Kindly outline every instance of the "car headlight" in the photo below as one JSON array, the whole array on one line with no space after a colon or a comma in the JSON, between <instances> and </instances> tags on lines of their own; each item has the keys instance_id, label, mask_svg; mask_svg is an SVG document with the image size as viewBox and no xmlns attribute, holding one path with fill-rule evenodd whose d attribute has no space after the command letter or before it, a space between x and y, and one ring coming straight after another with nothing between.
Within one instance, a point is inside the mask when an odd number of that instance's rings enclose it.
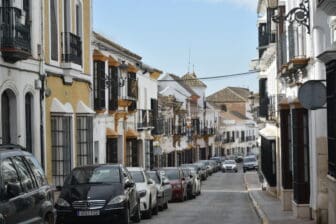
<instances>
[{"instance_id":1,"label":"car headlight","mask_svg":"<svg viewBox=\"0 0 336 224\"><path fill-rule=\"evenodd\" d=\"M138 192L140 198L141 198L145 197L147 192L145 191L147 190L143 190Z\"/></svg>"},{"instance_id":2,"label":"car headlight","mask_svg":"<svg viewBox=\"0 0 336 224\"><path fill-rule=\"evenodd\" d=\"M126 196L124 195L120 195L115 197L109 201L108 205L118 204L121 203L126 200Z\"/></svg>"},{"instance_id":3,"label":"car headlight","mask_svg":"<svg viewBox=\"0 0 336 224\"><path fill-rule=\"evenodd\" d=\"M64 198L59 198L56 203L56 205L58 205L60 207L70 207L70 203L63 199Z\"/></svg>"}]
</instances>

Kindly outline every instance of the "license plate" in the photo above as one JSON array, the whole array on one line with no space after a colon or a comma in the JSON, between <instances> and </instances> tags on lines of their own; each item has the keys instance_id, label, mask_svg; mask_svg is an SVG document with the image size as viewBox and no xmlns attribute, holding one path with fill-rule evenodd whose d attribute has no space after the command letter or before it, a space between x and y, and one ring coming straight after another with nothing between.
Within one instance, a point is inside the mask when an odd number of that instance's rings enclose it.
<instances>
[{"instance_id":1,"label":"license plate","mask_svg":"<svg viewBox=\"0 0 336 224\"><path fill-rule=\"evenodd\" d=\"M87 211L77 211L77 216L98 216L100 215L100 211L98 210L89 210Z\"/></svg>"}]
</instances>

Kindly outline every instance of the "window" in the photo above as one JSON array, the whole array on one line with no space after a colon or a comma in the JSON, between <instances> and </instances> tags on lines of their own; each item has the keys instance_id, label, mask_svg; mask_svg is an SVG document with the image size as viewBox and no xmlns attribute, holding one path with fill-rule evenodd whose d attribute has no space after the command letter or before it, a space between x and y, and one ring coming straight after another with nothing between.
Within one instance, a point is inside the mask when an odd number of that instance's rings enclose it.
<instances>
[{"instance_id":1,"label":"window","mask_svg":"<svg viewBox=\"0 0 336 224\"><path fill-rule=\"evenodd\" d=\"M334 60L333 62L328 63L326 67L327 73L327 106L328 104L327 110L327 114L328 140L328 174L336 179L336 123L336 78L335 74L336 70L336 64Z\"/></svg>"},{"instance_id":2,"label":"window","mask_svg":"<svg viewBox=\"0 0 336 224\"><path fill-rule=\"evenodd\" d=\"M82 10L82 5L81 1L77 1L76 8L76 34L81 37L82 37L82 12L83 8Z\"/></svg>"},{"instance_id":3,"label":"window","mask_svg":"<svg viewBox=\"0 0 336 224\"><path fill-rule=\"evenodd\" d=\"M29 165L32 171L33 172L38 185L41 186L43 186L48 184L46 179L45 176L44 172L41 166L37 160L34 157L30 156L26 156L25 158Z\"/></svg>"},{"instance_id":4,"label":"window","mask_svg":"<svg viewBox=\"0 0 336 224\"><path fill-rule=\"evenodd\" d=\"M81 166L89 164L93 164L93 117L91 116L78 116L77 119L77 162L78 166Z\"/></svg>"},{"instance_id":5,"label":"window","mask_svg":"<svg viewBox=\"0 0 336 224\"><path fill-rule=\"evenodd\" d=\"M109 138L107 139L106 152L106 163L118 163L118 143L117 138Z\"/></svg>"},{"instance_id":6,"label":"window","mask_svg":"<svg viewBox=\"0 0 336 224\"><path fill-rule=\"evenodd\" d=\"M72 124L72 117L63 115L52 114L51 119L51 131L52 137L51 141L52 153L52 171L53 183L57 186L62 186L64 182L65 177L70 173L71 169L72 147L72 133L71 131L72 127L71 122Z\"/></svg>"},{"instance_id":7,"label":"window","mask_svg":"<svg viewBox=\"0 0 336 224\"><path fill-rule=\"evenodd\" d=\"M20 193L22 192L22 190L18 174L13 163L10 159L7 159L3 160L1 165L1 169L3 180L3 186L2 186L4 194L0 194L1 200L6 200L12 198L16 196Z\"/></svg>"},{"instance_id":8,"label":"window","mask_svg":"<svg viewBox=\"0 0 336 224\"><path fill-rule=\"evenodd\" d=\"M31 153L32 153L33 149L33 142L32 144L33 136L33 130L32 128L33 120L32 113L33 115L32 109L33 111L33 102L32 97L33 97L31 93L27 93L25 97L25 113L26 131L26 150Z\"/></svg>"},{"instance_id":9,"label":"window","mask_svg":"<svg viewBox=\"0 0 336 224\"><path fill-rule=\"evenodd\" d=\"M130 171L130 173L132 177L133 180L137 183L144 183L145 181L145 179L142 171Z\"/></svg>"},{"instance_id":10,"label":"window","mask_svg":"<svg viewBox=\"0 0 336 224\"><path fill-rule=\"evenodd\" d=\"M50 37L51 45L50 43L51 51L51 59L57 61L58 61L58 19L57 15L58 15L57 7L58 9L57 0L50 0Z\"/></svg>"},{"instance_id":11,"label":"window","mask_svg":"<svg viewBox=\"0 0 336 224\"><path fill-rule=\"evenodd\" d=\"M109 94L109 110L112 111L116 111L118 108L118 94L119 90L118 75L118 68L113 66L110 66L109 69L109 88L108 86Z\"/></svg>"},{"instance_id":12,"label":"window","mask_svg":"<svg viewBox=\"0 0 336 224\"><path fill-rule=\"evenodd\" d=\"M97 110L101 110L105 109L105 62L101 61L94 61L94 105L94 109Z\"/></svg>"},{"instance_id":13,"label":"window","mask_svg":"<svg viewBox=\"0 0 336 224\"><path fill-rule=\"evenodd\" d=\"M2 143L4 144L9 143L11 142L11 138L10 134L11 130L10 117L10 100L8 94L6 90L2 95L1 99L2 119Z\"/></svg>"},{"instance_id":14,"label":"window","mask_svg":"<svg viewBox=\"0 0 336 224\"><path fill-rule=\"evenodd\" d=\"M70 5L71 1L69 0L65 0L63 1L64 13L63 11L64 15L64 32L71 32L71 4Z\"/></svg>"},{"instance_id":15,"label":"window","mask_svg":"<svg viewBox=\"0 0 336 224\"><path fill-rule=\"evenodd\" d=\"M24 192L29 192L36 188L37 187L35 182L29 171L29 169L24 162L22 157L14 157L13 160L21 181L21 185Z\"/></svg>"}]
</instances>

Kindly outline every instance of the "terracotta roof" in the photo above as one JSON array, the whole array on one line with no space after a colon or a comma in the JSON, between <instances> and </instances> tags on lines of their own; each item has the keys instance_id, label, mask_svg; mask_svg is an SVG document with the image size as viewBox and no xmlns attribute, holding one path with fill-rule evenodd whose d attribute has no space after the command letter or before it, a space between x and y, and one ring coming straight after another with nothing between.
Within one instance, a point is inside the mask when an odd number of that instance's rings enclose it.
<instances>
[{"instance_id":1,"label":"terracotta roof","mask_svg":"<svg viewBox=\"0 0 336 224\"><path fill-rule=\"evenodd\" d=\"M213 105L230 102L247 102L250 94L250 92L249 90L245 88L233 87L227 87L211 95L206 98L208 102L212 103Z\"/></svg>"},{"instance_id":2,"label":"terracotta roof","mask_svg":"<svg viewBox=\"0 0 336 224\"><path fill-rule=\"evenodd\" d=\"M171 77L177 82L184 88L189 92L190 92L191 95L198 96L198 94L193 90L179 77L173 74L167 74Z\"/></svg>"},{"instance_id":3,"label":"terracotta roof","mask_svg":"<svg viewBox=\"0 0 336 224\"><path fill-rule=\"evenodd\" d=\"M221 114L223 118L223 120L231 120L240 121L247 120L249 119L240 113L235 111L230 111L228 112L221 112Z\"/></svg>"},{"instance_id":4,"label":"terracotta roof","mask_svg":"<svg viewBox=\"0 0 336 224\"><path fill-rule=\"evenodd\" d=\"M196 74L194 72L192 73L188 73L181 77L183 78L180 79L184 80L185 84L186 84L191 87L205 87L205 88L207 87L201 80L197 78Z\"/></svg>"}]
</instances>

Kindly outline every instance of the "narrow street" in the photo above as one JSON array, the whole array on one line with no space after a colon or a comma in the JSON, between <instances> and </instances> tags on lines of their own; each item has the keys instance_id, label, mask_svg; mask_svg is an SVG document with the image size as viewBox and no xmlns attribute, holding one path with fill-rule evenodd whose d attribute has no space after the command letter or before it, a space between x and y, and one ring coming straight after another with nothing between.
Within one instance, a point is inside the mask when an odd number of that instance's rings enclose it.
<instances>
[{"instance_id":1,"label":"narrow street","mask_svg":"<svg viewBox=\"0 0 336 224\"><path fill-rule=\"evenodd\" d=\"M215 224L219 223L238 224L246 223L251 224L261 223L253 208L244 185L244 175L241 170L239 173L223 173L219 172L214 174L205 181L202 186L202 195L193 200L188 201L181 203L170 203L167 211L160 212L158 216L153 216L152 220L142 220L141 223L150 224Z\"/></svg>"}]
</instances>

